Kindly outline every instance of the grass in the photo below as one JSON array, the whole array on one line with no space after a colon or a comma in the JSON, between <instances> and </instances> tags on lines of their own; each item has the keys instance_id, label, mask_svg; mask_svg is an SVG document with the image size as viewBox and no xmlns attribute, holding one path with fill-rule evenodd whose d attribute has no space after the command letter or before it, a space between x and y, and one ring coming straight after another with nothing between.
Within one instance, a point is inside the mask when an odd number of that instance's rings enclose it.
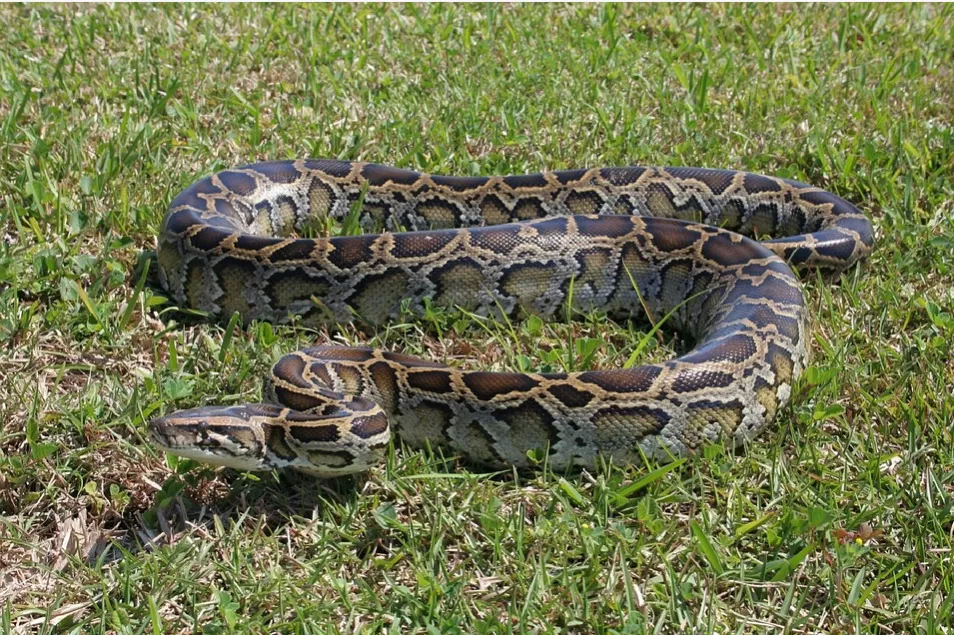
<instances>
[{"instance_id":1,"label":"grass","mask_svg":"<svg viewBox=\"0 0 954 635\"><path fill-rule=\"evenodd\" d=\"M954 364L954 204L954 13L947 6L509 6L221 6L5 6L0 7L0 594L0 630L24 632L467 632L950 633L954 594L954 443ZM180 322L135 271L144 250L152 249L165 204L197 177L236 163L300 156L371 160L444 173L487 174L632 163L729 167L798 178L830 189L865 208L878 227L873 258L834 286L809 278L814 361L777 428L739 455L719 451L667 466L616 466L581 474L487 475L440 454L396 448L386 465L361 478L327 482L291 475L245 475L167 459L145 443L145 420L178 407L256 399L266 368L282 353L316 341L364 342L484 369L621 366L646 334L594 318L562 323L483 324L442 313L368 332L349 327L330 333L258 324L246 329ZM641 359L665 357L674 341L644 349Z\"/></svg>"}]
</instances>

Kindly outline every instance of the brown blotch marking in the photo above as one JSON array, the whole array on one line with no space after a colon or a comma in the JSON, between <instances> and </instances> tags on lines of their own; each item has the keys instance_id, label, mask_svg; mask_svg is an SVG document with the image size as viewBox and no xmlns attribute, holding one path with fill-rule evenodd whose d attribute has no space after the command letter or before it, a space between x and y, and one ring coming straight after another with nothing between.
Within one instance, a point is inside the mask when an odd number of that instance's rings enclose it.
<instances>
[{"instance_id":1,"label":"brown blotch marking","mask_svg":"<svg viewBox=\"0 0 954 635\"><path fill-rule=\"evenodd\" d=\"M642 366L635 368L620 370L596 371L589 371L581 373L577 378L581 381L594 384L607 391L632 393L649 391L655 380L661 374L661 367L655 366Z\"/></svg>"},{"instance_id":2,"label":"brown blotch marking","mask_svg":"<svg viewBox=\"0 0 954 635\"><path fill-rule=\"evenodd\" d=\"M256 182L254 178L247 174L230 171L225 171L218 174L219 181L229 190L240 196L247 196L254 192L256 188Z\"/></svg>"},{"instance_id":3,"label":"brown blotch marking","mask_svg":"<svg viewBox=\"0 0 954 635\"><path fill-rule=\"evenodd\" d=\"M399 258L415 258L433 255L451 243L458 234L454 231L435 231L431 232L419 232L399 233L393 235L393 243L392 254Z\"/></svg>"},{"instance_id":4,"label":"brown blotch marking","mask_svg":"<svg viewBox=\"0 0 954 635\"><path fill-rule=\"evenodd\" d=\"M469 232L471 245L476 248L489 250L499 254L508 254L518 244L522 241L518 233L513 227L505 226L477 228Z\"/></svg>"},{"instance_id":5,"label":"brown blotch marking","mask_svg":"<svg viewBox=\"0 0 954 635\"><path fill-rule=\"evenodd\" d=\"M437 186L447 188L455 192L463 192L478 188L486 184L490 180L486 177L450 176L432 175L430 180Z\"/></svg>"},{"instance_id":6,"label":"brown blotch marking","mask_svg":"<svg viewBox=\"0 0 954 635\"><path fill-rule=\"evenodd\" d=\"M183 209L167 215L164 221L164 232L174 234L182 234L191 227L195 225L203 225L205 224L199 212L191 209Z\"/></svg>"},{"instance_id":7,"label":"brown blotch marking","mask_svg":"<svg viewBox=\"0 0 954 635\"><path fill-rule=\"evenodd\" d=\"M397 375L390 365L384 362L376 362L369 367L370 378L376 387L380 396L381 401L380 405L385 412L391 413L395 411L398 405L399 391L397 380Z\"/></svg>"},{"instance_id":8,"label":"brown blotch marking","mask_svg":"<svg viewBox=\"0 0 954 635\"><path fill-rule=\"evenodd\" d=\"M516 407L498 410L496 414L502 420L508 424L510 440L512 445L523 458L529 450L544 450L553 451L560 438L553 424L554 418L549 412L534 400L530 399Z\"/></svg>"},{"instance_id":9,"label":"brown blotch marking","mask_svg":"<svg viewBox=\"0 0 954 635\"><path fill-rule=\"evenodd\" d=\"M572 214L597 214L601 209L604 203L603 199L596 191L583 191L575 190L568 193L565 199L565 203Z\"/></svg>"},{"instance_id":10,"label":"brown blotch marking","mask_svg":"<svg viewBox=\"0 0 954 635\"><path fill-rule=\"evenodd\" d=\"M415 370L407 373L407 381L409 386L416 389L428 392L437 393L448 393L451 388L451 376L449 372L440 370L423 371Z\"/></svg>"},{"instance_id":11,"label":"brown blotch marking","mask_svg":"<svg viewBox=\"0 0 954 635\"><path fill-rule=\"evenodd\" d=\"M438 362L431 361L408 355L388 351L384 351L382 356L388 360L410 368L435 368L446 369L447 366Z\"/></svg>"},{"instance_id":12,"label":"brown blotch marking","mask_svg":"<svg viewBox=\"0 0 954 635\"><path fill-rule=\"evenodd\" d=\"M316 245L314 240L306 239L296 239L276 250L270 256L270 260L274 262L281 262L305 260L310 260L314 249Z\"/></svg>"},{"instance_id":13,"label":"brown blotch marking","mask_svg":"<svg viewBox=\"0 0 954 635\"><path fill-rule=\"evenodd\" d=\"M560 184L565 185L581 180L589 171L588 169L574 169L572 170L563 170L554 172L553 175Z\"/></svg>"},{"instance_id":14,"label":"brown blotch marking","mask_svg":"<svg viewBox=\"0 0 954 635\"><path fill-rule=\"evenodd\" d=\"M566 217L554 217L536 222L531 225L537 233L537 243L543 242L541 239L552 237L563 237L567 232L567 228L569 221ZM551 244L553 241L547 241L543 244Z\"/></svg>"},{"instance_id":15,"label":"brown blotch marking","mask_svg":"<svg viewBox=\"0 0 954 635\"><path fill-rule=\"evenodd\" d=\"M239 250L244 250L256 252L270 248L281 243L284 239L270 236L263 236L248 234L239 234L234 243L235 248Z\"/></svg>"},{"instance_id":16,"label":"brown blotch marking","mask_svg":"<svg viewBox=\"0 0 954 635\"><path fill-rule=\"evenodd\" d=\"M702 255L722 265L730 266L743 264L754 259L766 256L765 250L752 241L739 240L735 241L726 232L708 236L702 247Z\"/></svg>"},{"instance_id":17,"label":"brown blotch marking","mask_svg":"<svg viewBox=\"0 0 954 635\"><path fill-rule=\"evenodd\" d=\"M748 335L739 334L704 346L680 359L685 362L695 364L726 362L741 363L749 359L758 352L754 339Z\"/></svg>"},{"instance_id":18,"label":"brown blotch marking","mask_svg":"<svg viewBox=\"0 0 954 635\"><path fill-rule=\"evenodd\" d=\"M310 159L305 161L304 165L308 169L316 170L324 173L336 178L342 178L349 175L354 164L349 161L329 159Z\"/></svg>"},{"instance_id":19,"label":"brown blotch marking","mask_svg":"<svg viewBox=\"0 0 954 635\"><path fill-rule=\"evenodd\" d=\"M473 310L479 303L479 293L486 283L481 265L468 258L452 261L433 272L432 278L437 283L434 298L437 305L450 307L459 307L465 310Z\"/></svg>"},{"instance_id":20,"label":"brown blotch marking","mask_svg":"<svg viewBox=\"0 0 954 635\"><path fill-rule=\"evenodd\" d=\"M340 432L336 424L313 424L300 423L295 425L289 425L287 431L290 436L299 442L304 443L331 443L339 440L340 436Z\"/></svg>"},{"instance_id":21,"label":"brown blotch marking","mask_svg":"<svg viewBox=\"0 0 954 635\"><path fill-rule=\"evenodd\" d=\"M695 169L693 173L687 177L700 181L706 185L714 195L720 195L732 184L736 172L728 170L708 169Z\"/></svg>"},{"instance_id":22,"label":"brown blotch marking","mask_svg":"<svg viewBox=\"0 0 954 635\"><path fill-rule=\"evenodd\" d=\"M374 356L373 349L362 347L327 346L327 347L307 349L306 352L313 357L319 359L335 361L344 361L363 362L371 360Z\"/></svg>"},{"instance_id":23,"label":"brown blotch marking","mask_svg":"<svg viewBox=\"0 0 954 635\"><path fill-rule=\"evenodd\" d=\"M750 173L746 173L744 177L744 187L749 193L772 192L777 192L781 190L781 185L775 179L765 176Z\"/></svg>"},{"instance_id":24,"label":"brown blotch marking","mask_svg":"<svg viewBox=\"0 0 954 635\"><path fill-rule=\"evenodd\" d=\"M557 267L556 263L528 263L511 265L504 273L501 278L500 286L504 292L514 298L519 306L529 309L533 308L537 299L544 295L548 290L548 283Z\"/></svg>"},{"instance_id":25,"label":"brown blotch marking","mask_svg":"<svg viewBox=\"0 0 954 635\"><path fill-rule=\"evenodd\" d=\"M568 384L557 384L548 388L549 392L564 405L570 408L581 408L586 406L595 396L588 392L580 390Z\"/></svg>"},{"instance_id":26,"label":"brown blotch marking","mask_svg":"<svg viewBox=\"0 0 954 635\"><path fill-rule=\"evenodd\" d=\"M420 179L420 173L391 166L376 164L366 164L362 170L362 176L368 181L371 186L380 186L385 185L390 182L402 185L412 185Z\"/></svg>"},{"instance_id":27,"label":"brown blotch marking","mask_svg":"<svg viewBox=\"0 0 954 635\"><path fill-rule=\"evenodd\" d=\"M245 167L261 174L274 183L288 184L293 183L299 179L301 175L295 167L292 161L273 161L249 165Z\"/></svg>"},{"instance_id":28,"label":"brown blotch marking","mask_svg":"<svg viewBox=\"0 0 954 635\"><path fill-rule=\"evenodd\" d=\"M369 416L356 417L353 421L350 428L351 432L360 438L365 439L369 439L382 434L388 431L389 425L387 418L384 414L376 414Z\"/></svg>"},{"instance_id":29,"label":"brown blotch marking","mask_svg":"<svg viewBox=\"0 0 954 635\"><path fill-rule=\"evenodd\" d=\"M318 178L313 178L308 189L308 196L309 214L314 218L318 218L327 217L331 211L334 198L333 190Z\"/></svg>"},{"instance_id":30,"label":"brown blotch marking","mask_svg":"<svg viewBox=\"0 0 954 635\"><path fill-rule=\"evenodd\" d=\"M725 387L733 383L734 379L731 373L705 369L697 367L691 367L678 373L672 383L672 388L675 392L682 393L704 390L714 387Z\"/></svg>"},{"instance_id":31,"label":"brown blotch marking","mask_svg":"<svg viewBox=\"0 0 954 635\"><path fill-rule=\"evenodd\" d=\"M312 394L308 394L292 390L280 385L275 385L273 389L277 401L286 407L303 412L310 411L316 411L323 408L328 404L327 400Z\"/></svg>"},{"instance_id":32,"label":"brown blotch marking","mask_svg":"<svg viewBox=\"0 0 954 635\"><path fill-rule=\"evenodd\" d=\"M513 175L507 176L502 179L504 184L509 187L514 189L527 188L536 188L545 187L549 184L543 173L533 173L524 175Z\"/></svg>"},{"instance_id":33,"label":"brown blotch marking","mask_svg":"<svg viewBox=\"0 0 954 635\"><path fill-rule=\"evenodd\" d=\"M634 183L646 172L645 168L632 166L630 167L614 167L602 168L599 175L605 180L616 186L624 186Z\"/></svg>"},{"instance_id":34,"label":"brown blotch marking","mask_svg":"<svg viewBox=\"0 0 954 635\"><path fill-rule=\"evenodd\" d=\"M222 310L222 318L228 318L235 312L245 315L251 312L251 306L245 296L248 281L255 278L256 267L250 262L234 258L224 258L215 265L214 269L217 281L224 294L217 301Z\"/></svg>"},{"instance_id":35,"label":"brown blotch marking","mask_svg":"<svg viewBox=\"0 0 954 635\"><path fill-rule=\"evenodd\" d=\"M222 243L227 238L233 234L230 232L217 227L205 226L189 238L189 243L198 250L203 251L212 251Z\"/></svg>"},{"instance_id":36,"label":"brown blotch marking","mask_svg":"<svg viewBox=\"0 0 954 635\"><path fill-rule=\"evenodd\" d=\"M304 376L305 371L307 364L299 355L292 354L283 356L274 365L272 369L272 375L280 377L284 381L302 388L309 388L311 385ZM295 408L298 410L304 410L301 408Z\"/></svg>"},{"instance_id":37,"label":"brown blotch marking","mask_svg":"<svg viewBox=\"0 0 954 635\"><path fill-rule=\"evenodd\" d=\"M398 270L393 270L386 273L368 277L359 282L355 292L348 302L363 319L373 324L380 324L386 321L390 315L398 309L401 301L407 294L409 279L408 274Z\"/></svg>"},{"instance_id":38,"label":"brown blotch marking","mask_svg":"<svg viewBox=\"0 0 954 635\"><path fill-rule=\"evenodd\" d=\"M481 213L483 217L488 225L493 225L506 223L511 221L511 217L510 212L497 196L490 195L483 198L480 203Z\"/></svg>"},{"instance_id":39,"label":"brown blotch marking","mask_svg":"<svg viewBox=\"0 0 954 635\"><path fill-rule=\"evenodd\" d=\"M375 235L361 235L357 236L334 237L330 242L332 248L329 252L327 257L329 262L341 269L345 270L367 261L372 252L372 247L379 236Z\"/></svg>"},{"instance_id":40,"label":"brown blotch marking","mask_svg":"<svg viewBox=\"0 0 954 635\"><path fill-rule=\"evenodd\" d=\"M700 232L674 222L664 223L653 223L647 222L647 226L651 231L651 239L656 248L663 252L673 252L689 248L697 242L702 236Z\"/></svg>"},{"instance_id":41,"label":"brown blotch marking","mask_svg":"<svg viewBox=\"0 0 954 635\"><path fill-rule=\"evenodd\" d=\"M280 425L275 425L269 424L265 426L266 445L270 451L281 459L290 462L294 461L298 456L285 440L285 428Z\"/></svg>"},{"instance_id":42,"label":"brown blotch marking","mask_svg":"<svg viewBox=\"0 0 954 635\"><path fill-rule=\"evenodd\" d=\"M630 234L634 229L633 221L629 217L621 216L602 216L598 218L576 218L577 227L580 233L586 236L616 238L624 237Z\"/></svg>"},{"instance_id":43,"label":"brown blotch marking","mask_svg":"<svg viewBox=\"0 0 954 635\"><path fill-rule=\"evenodd\" d=\"M463 382L479 400L488 401L498 396L516 392L526 392L538 386L538 381L528 375L519 373L491 372L476 371L463 373Z\"/></svg>"},{"instance_id":44,"label":"brown blotch marking","mask_svg":"<svg viewBox=\"0 0 954 635\"><path fill-rule=\"evenodd\" d=\"M286 271L277 272L269 277L266 287L266 293L272 301L273 308L288 310L293 303L303 300L308 300L314 296L320 298L325 296L330 288L328 281L324 277L314 276L299 270L290 269Z\"/></svg>"}]
</instances>

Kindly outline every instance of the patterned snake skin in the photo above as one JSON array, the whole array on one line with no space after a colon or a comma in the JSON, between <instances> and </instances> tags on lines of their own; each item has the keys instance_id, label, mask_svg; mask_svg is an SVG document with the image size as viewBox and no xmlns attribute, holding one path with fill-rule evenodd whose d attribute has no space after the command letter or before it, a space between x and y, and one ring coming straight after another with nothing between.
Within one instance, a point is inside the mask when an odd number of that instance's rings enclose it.
<instances>
[{"instance_id":1,"label":"patterned snake skin","mask_svg":"<svg viewBox=\"0 0 954 635\"><path fill-rule=\"evenodd\" d=\"M856 207L831 193L794 181L733 171L689 168L604 168L501 177L441 177L379 165L330 160L266 162L225 171L196 182L172 202L159 237L158 258L161 282L176 301L225 321L236 311L246 318L286 323L293 316L309 324L360 320L379 325L405 312L423 314L426 301L490 316L536 314L546 318L566 309L600 310L616 319L672 314L667 323L695 340L695 348L677 359L635 368L540 374L467 371L376 349L321 347L291 353L277 362L265 387L269 404L195 408L150 421L152 443L171 453L246 470L290 467L323 477L366 470L382 458L393 428L410 446L440 446L487 466L528 466L544 454L551 468L592 467L601 456L618 464L686 455L716 440L738 445L758 435L789 400L793 383L808 363L808 318L801 285L790 267L836 274L868 255L874 241L871 223ZM311 239L289 237L348 217L359 222L366 235ZM740 235L777 237L760 243Z\"/></svg>"}]
</instances>

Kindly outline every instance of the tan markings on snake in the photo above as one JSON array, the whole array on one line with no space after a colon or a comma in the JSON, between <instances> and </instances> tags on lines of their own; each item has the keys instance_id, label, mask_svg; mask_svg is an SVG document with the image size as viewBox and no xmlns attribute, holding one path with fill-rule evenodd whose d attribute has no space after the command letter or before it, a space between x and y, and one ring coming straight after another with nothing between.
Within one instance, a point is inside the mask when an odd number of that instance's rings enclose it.
<instances>
[{"instance_id":1,"label":"tan markings on snake","mask_svg":"<svg viewBox=\"0 0 954 635\"><path fill-rule=\"evenodd\" d=\"M163 222L158 251L160 280L176 301L226 321L236 311L246 319L285 322L294 316L309 324L363 320L377 325L397 317L403 307L420 316L428 300L494 317L534 314L547 318L566 309L601 310L616 320L673 314L668 324L695 340L697 346L677 359L633 368L542 374L472 372L377 349L320 347L293 352L276 362L264 392L272 403L202 407L151 420L151 441L168 452L245 470L291 467L324 477L366 470L382 459L393 429L411 446L440 446L485 465L527 467L543 452L552 468L591 467L602 457L620 463L687 455L712 442L744 443L760 433L790 399L792 386L808 362L808 318L801 285L791 268L836 274L868 255L874 241L871 223L855 206L823 190L785 179L724 170L685 168L601 168L504 177L452 177L422 174L388 166L329 160L300 160L256 164L221 172L197 182L174 199ZM383 226L385 234L309 239L292 237L309 228L344 219L358 200L364 200L357 219L367 233ZM757 242L741 235L775 238Z\"/></svg>"}]
</instances>

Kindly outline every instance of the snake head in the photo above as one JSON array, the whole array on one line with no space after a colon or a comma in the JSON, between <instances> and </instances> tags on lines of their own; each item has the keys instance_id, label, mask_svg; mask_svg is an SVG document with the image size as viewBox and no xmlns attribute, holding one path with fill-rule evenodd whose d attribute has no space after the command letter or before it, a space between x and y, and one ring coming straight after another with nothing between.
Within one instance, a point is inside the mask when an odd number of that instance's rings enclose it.
<instances>
[{"instance_id":1,"label":"snake head","mask_svg":"<svg viewBox=\"0 0 954 635\"><path fill-rule=\"evenodd\" d=\"M155 446L171 454L207 463L248 471L268 470L278 466L270 464L267 448L270 427L281 418L283 409L277 406L255 404L239 406L208 406L179 411L167 416L152 419L148 424L149 438Z\"/></svg>"},{"instance_id":2,"label":"snake head","mask_svg":"<svg viewBox=\"0 0 954 635\"><path fill-rule=\"evenodd\" d=\"M390 436L386 416L373 401L358 398L347 401L347 408L335 408L328 412L302 412L274 405L250 404L239 406L210 406L184 410L151 420L148 425L150 441L158 448L168 453L202 462L245 471L265 471L280 468L292 468L317 477L333 477L364 471L382 459Z\"/></svg>"}]
</instances>

